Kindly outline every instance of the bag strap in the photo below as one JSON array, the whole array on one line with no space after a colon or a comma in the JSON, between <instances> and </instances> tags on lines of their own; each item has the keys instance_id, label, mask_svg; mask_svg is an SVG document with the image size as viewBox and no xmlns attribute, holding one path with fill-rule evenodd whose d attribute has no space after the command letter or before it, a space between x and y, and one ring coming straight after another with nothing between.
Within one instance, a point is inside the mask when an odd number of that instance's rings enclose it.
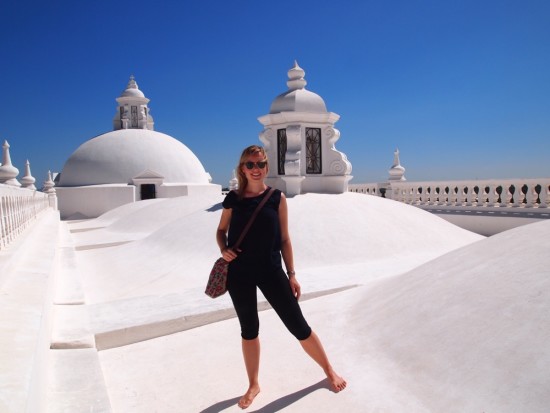
<instances>
[{"instance_id":1,"label":"bag strap","mask_svg":"<svg viewBox=\"0 0 550 413\"><path fill-rule=\"evenodd\" d=\"M256 208L246 225L237 241L231 248L236 249L238 248L251 226L253 222L262 208L275 190L274 188L270 188L270 189Z\"/></svg>"}]
</instances>

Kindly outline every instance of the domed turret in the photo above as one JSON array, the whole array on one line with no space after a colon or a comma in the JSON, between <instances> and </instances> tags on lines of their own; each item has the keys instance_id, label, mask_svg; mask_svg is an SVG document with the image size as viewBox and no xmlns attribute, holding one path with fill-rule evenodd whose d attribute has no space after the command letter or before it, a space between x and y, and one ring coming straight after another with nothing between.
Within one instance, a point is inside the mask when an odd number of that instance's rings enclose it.
<instances>
[{"instance_id":1,"label":"domed turret","mask_svg":"<svg viewBox=\"0 0 550 413\"><path fill-rule=\"evenodd\" d=\"M120 97L138 97L145 98L144 94L141 90L140 91L133 75L132 74L126 88L123 92Z\"/></svg>"},{"instance_id":2,"label":"domed turret","mask_svg":"<svg viewBox=\"0 0 550 413\"><path fill-rule=\"evenodd\" d=\"M305 89L307 82L304 78L305 72L295 60L294 65L288 72L288 78L287 85L289 90L275 98L271 105L270 114L285 112L302 112L327 113L327 109L324 100L318 95Z\"/></svg>"},{"instance_id":3,"label":"domed turret","mask_svg":"<svg viewBox=\"0 0 550 413\"><path fill-rule=\"evenodd\" d=\"M154 130L154 122L147 105L150 101L138 87L133 75L132 75L125 89L120 96L116 99L119 105L117 109L117 113L113 119L113 126L114 130L127 129L143 129Z\"/></svg>"},{"instance_id":4,"label":"domed turret","mask_svg":"<svg viewBox=\"0 0 550 413\"><path fill-rule=\"evenodd\" d=\"M269 114L257 118L264 128L260 135L260 139L264 144L271 163L266 180L268 184L285 192L288 197L306 192L329 193L342 193L347 191L347 184L351 177L352 166L345 154L336 150L335 145L341 134L334 126L340 117L336 113L328 112L324 101L320 96L305 89L307 83L304 78L305 72L295 61L293 66L288 72L288 91L276 97L271 105Z\"/></svg>"}]
</instances>

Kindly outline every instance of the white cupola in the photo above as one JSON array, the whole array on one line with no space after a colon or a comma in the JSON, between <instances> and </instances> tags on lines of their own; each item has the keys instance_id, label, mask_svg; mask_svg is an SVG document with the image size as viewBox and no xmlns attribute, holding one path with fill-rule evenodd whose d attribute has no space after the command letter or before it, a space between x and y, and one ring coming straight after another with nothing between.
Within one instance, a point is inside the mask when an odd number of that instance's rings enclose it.
<instances>
[{"instance_id":1,"label":"white cupola","mask_svg":"<svg viewBox=\"0 0 550 413\"><path fill-rule=\"evenodd\" d=\"M133 75L132 75L125 89L120 96L116 99L119 105L116 113L113 119L113 130L128 129L143 129L154 130L154 122L147 105L150 101L138 87Z\"/></svg>"},{"instance_id":2,"label":"white cupola","mask_svg":"<svg viewBox=\"0 0 550 413\"><path fill-rule=\"evenodd\" d=\"M340 116L327 110L324 100L318 95L305 89L306 83L305 72L295 60L294 66L288 71L287 91L276 97L271 105L269 114L257 118L264 128L260 135L260 139L263 143L270 161L270 167L266 180L268 184L281 190L290 196L307 192L324 193L340 193L347 192L348 181L352 178L351 174L352 166L344 153L337 151L334 145L341 135L334 127Z\"/></svg>"},{"instance_id":3,"label":"white cupola","mask_svg":"<svg viewBox=\"0 0 550 413\"><path fill-rule=\"evenodd\" d=\"M9 148L10 146L6 139L3 145L3 153L2 164L0 167L0 183L18 187L22 185L16 179L20 171L15 167L12 164Z\"/></svg>"},{"instance_id":4,"label":"white cupola","mask_svg":"<svg viewBox=\"0 0 550 413\"><path fill-rule=\"evenodd\" d=\"M405 171L405 168L400 164L399 153L399 149L397 148L394 153L394 161L392 166L389 170L389 181L405 181L406 179L404 175Z\"/></svg>"}]
</instances>

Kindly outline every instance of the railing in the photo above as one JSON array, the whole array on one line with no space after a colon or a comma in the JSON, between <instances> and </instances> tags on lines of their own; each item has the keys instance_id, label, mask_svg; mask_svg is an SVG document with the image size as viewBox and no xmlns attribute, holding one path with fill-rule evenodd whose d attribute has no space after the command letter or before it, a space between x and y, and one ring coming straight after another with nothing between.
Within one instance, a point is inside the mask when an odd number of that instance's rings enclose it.
<instances>
[{"instance_id":1,"label":"railing","mask_svg":"<svg viewBox=\"0 0 550 413\"><path fill-rule=\"evenodd\" d=\"M436 205L440 206L485 208L490 207L515 208L550 208L550 177L540 179L523 179L467 181L437 181L417 182L399 181L380 184L349 184L349 191L382 196L412 205L423 206Z\"/></svg>"},{"instance_id":2,"label":"railing","mask_svg":"<svg viewBox=\"0 0 550 413\"><path fill-rule=\"evenodd\" d=\"M20 235L40 213L50 206L49 195L38 191L4 185L0 183L0 250L4 249Z\"/></svg>"}]
</instances>

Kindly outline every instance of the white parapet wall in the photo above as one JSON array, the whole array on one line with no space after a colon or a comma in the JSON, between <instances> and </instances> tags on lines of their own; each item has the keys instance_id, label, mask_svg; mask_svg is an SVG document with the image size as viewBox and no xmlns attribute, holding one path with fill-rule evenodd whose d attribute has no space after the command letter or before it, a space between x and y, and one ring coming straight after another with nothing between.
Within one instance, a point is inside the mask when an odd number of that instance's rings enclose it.
<instances>
[{"instance_id":1,"label":"white parapet wall","mask_svg":"<svg viewBox=\"0 0 550 413\"><path fill-rule=\"evenodd\" d=\"M61 215L61 219L69 219L94 218L108 211L117 207L128 203L135 202L136 198L135 191L135 186L122 184L106 184L104 185L96 185L77 187L56 187L56 191L58 196L59 208Z\"/></svg>"},{"instance_id":2,"label":"white parapet wall","mask_svg":"<svg viewBox=\"0 0 550 413\"><path fill-rule=\"evenodd\" d=\"M463 228L485 235L490 235L522 225L550 218L550 178L526 179L519 179L446 181L424 181L420 182L398 181L381 183L349 184L349 191L384 197L415 206L431 212Z\"/></svg>"},{"instance_id":3,"label":"white parapet wall","mask_svg":"<svg viewBox=\"0 0 550 413\"><path fill-rule=\"evenodd\" d=\"M20 235L37 217L42 212L52 205L55 205L55 194L47 194L33 190L0 184L0 250L4 249Z\"/></svg>"}]
</instances>

